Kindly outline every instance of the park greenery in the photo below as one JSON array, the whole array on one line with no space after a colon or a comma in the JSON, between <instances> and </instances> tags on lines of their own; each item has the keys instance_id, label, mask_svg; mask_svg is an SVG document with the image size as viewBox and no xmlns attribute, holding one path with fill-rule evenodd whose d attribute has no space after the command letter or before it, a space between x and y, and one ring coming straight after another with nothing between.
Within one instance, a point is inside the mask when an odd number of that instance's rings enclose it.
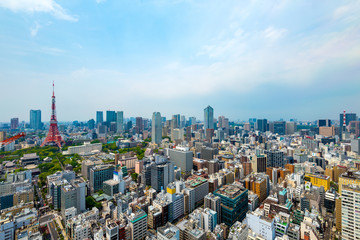
<instances>
[{"instance_id":1,"label":"park greenery","mask_svg":"<svg viewBox=\"0 0 360 240\"><path fill-rule=\"evenodd\" d=\"M138 159L143 159L146 148L149 142L149 140L142 142L142 147L136 146L138 147L128 148L118 148L115 142L113 143L102 144L102 151L106 153L111 153L109 152L123 154L130 152L135 152L135 155L136 153ZM150 140L151 142L151 139Z\"/></svg>"},{"instance_id":2,"label":"park greenery","mask_svg":"<svg viewBox=\"0 0 360 240\"><path fill-rule=\"evenodd\" d=\"M86 208L91 209L94 207L99 208L97 209L101 210L102 206L100 202L98 202L91 196L87 196L86 199Z\"/></svg>"},{"instance_id":3,"label":"park greenery","mask_svg":"<svg viewBox=\"0 0 360 240\"><path fill-rule=\"evenodd\" d=\"M65 156L60 152L58 147L54 146L49 146L41 147L37 146L35 147L29 148L12 151L4 152L5 151L0 152L0 162L7 161L19 160L24 154L35 153L39 156L41 160L47 157L52 158L51 162L43 162L38 165L40 172L39 178L40 182L40 186L44 186L46 182L46 177L59 171L60 171L68 164L72 165L73 169L77 173L81 171L81 157L77 154ZM25 170L26 169L20 168L16 168L16 172Z\"/></svg>"},{"instance_id":4,"label":"park greenery","mask_svg":"<svg viewBox=\"0 0 360 240\"><path fill-rule=\"evenodd\" d=\"M136 172L132 173L131 172L131 177L133 181L137 182L138 174L139 173L134 173Z\"/></svg>"}]
</instances>

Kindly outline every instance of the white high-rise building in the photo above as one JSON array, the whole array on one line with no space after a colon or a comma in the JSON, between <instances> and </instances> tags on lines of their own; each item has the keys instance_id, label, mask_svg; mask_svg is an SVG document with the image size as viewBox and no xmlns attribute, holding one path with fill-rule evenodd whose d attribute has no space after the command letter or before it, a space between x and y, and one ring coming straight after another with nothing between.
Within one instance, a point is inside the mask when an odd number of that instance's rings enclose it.
<instances>
[{"instance_id":1,"label":"white high-rise building","mask_svg":"<svg viewBox=\"0 0 360 240\"><path fill-rule=\"evenodd\" d=\"M258 234L262 235L265 239L270 240L275 239L275 230L274 219L271 219L265 216L263 210L261 210L257 209L256 211L247 213L246 218L249 228L257 234Z\"/></svg>"},{"instance_id":2,"label":"white high-rise building","mask_svg":"<svg viewBox=\"0 0 360 240\"><path fill-rule=\"evenodd\" d=\"M217 220L218 216L216 212L208 208L205 208L202 213L203 221L203 227L205 231L208 231L213 232L217 224Z\"/></svg>"},{"instance_id":3,"label":"white high-rise building","mask_svg":"<svg viewBox=\"0 0 360 240\"><path fill-rule=\"evenodd\" d=\"M159 144L161 143L162 139L162 127L161 116L160 112L154 112L152 118L152 143Z\"/></svg>"},{"instance_id":4,"label":"white high-rise building","mask_svg":"<svg viewBox=\"0 0 360 240\"><path fill-rule=\"evenodd\" d=\"M360 187L356 185L342 185L341 204L341 212L342 218L341 216L342 228L342 239L347 240L359 239L360 233L359 224L360 226L360 217L359 213L360 209Z\"/></svg>"}]
</instances>

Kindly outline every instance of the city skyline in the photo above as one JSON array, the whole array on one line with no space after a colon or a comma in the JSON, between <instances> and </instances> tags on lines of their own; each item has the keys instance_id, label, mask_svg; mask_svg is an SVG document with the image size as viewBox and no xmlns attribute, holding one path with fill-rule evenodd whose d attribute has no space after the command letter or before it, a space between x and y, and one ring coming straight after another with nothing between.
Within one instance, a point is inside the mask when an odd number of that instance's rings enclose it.
<instances>
[{"instance_id":1,"label":"city skyline","mask_svg":"<svg viewBox=\"0 0 360 240\"><path fill-rule=\"evenodd\" d=\"M341 112L336 113L334 118L321 117L312 119L299 119L294 117L284 118L281 117L272 119L267 117L262 117L258 118L253 116L246 117L239 119L229 119L229 121L234 122L248 122L253 119L258 120L266 120L271 122L280 121L290 121L315 122L319 120L325 120L329 119L329 120L341 123L339 120L339 114L343 114L343 111L339 111ZM60 123L70 123L76 121L85 123L90 120L94 120L96 122L98 112L102 112L105 117L102 122L106 124L106 111L111 112L127 114L120 110L115 110L109 109L107 110L100 110L95 112L94 116L87 119L80 120L78 119L72 119L68 120L58 121ZM199 114L199 116L187 115L181 113L177 115L185 116L185 120L189 120L191 118L195 117L196 121L204 123L204 114ZM124 123L125 124L125 120L133 119L133 122L138 117L145 119L152 120L153 114L151 116L137 115L127 116L123 117ZM19 123L24 122L31 124L30 117L26 120L22 119L17 116L13 116L9 121L0 121L0 124L9 124L11 119L18 119ZM167 116L161 113L163 118L165 116L166 120L171 120L172 116L174 116L174 113L169 113ZM218 117L227 117L220 114L214 114L214 120L218 121ZM40 111L40 115L42 115L43 110L39 109L37 110L31 109L29 111L31 117L31 111ZM40 123L48 123L51 122L47 119L42 119ZM348 114L357 114L356 112L350 111L344 111ZM204 109L200 112L204 113ZM117 122L116 120L112 122Z\"/></svg>"},{"instance_id":2,"label":"city skyline","mask_svg":"<svg viewBox=\"0 0 360 240\"><path fill-rule=\"evenodd\" d=\"M11 100L1 107L0 122L8 122L13 116L29 122L29 109L41 109L44 121L50 117L50 104L51 82L55 80L59 121L87 120L95 117L95 113L98 109L124 111L125 116L144 116L151 118L153 112L157 111L167 117L179 112L202 120L202 109L209 104L215 109L215 116L225 116L233 120L245 120L251 117L273 120L295 118L300 120L325 118L336 119L338 114L344 110L348 112L360 112L359 98L360 94L359 67L360 59L360 3L356 1L327 1L326 7L322 2L279 1L275 3L256 1L241 2L235 1L219 2L175 0L171 1L87 1L60 1L40 0L16 1L5 0L0 3L0 21L9 23L0 26L1 74L2 98Z\"/></svg>"}]
</instances>

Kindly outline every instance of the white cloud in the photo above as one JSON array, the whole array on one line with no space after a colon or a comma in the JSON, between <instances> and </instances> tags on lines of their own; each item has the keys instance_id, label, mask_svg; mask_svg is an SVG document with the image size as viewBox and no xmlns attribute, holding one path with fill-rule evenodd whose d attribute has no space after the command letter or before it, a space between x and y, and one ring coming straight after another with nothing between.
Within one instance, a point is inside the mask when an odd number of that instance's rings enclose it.
<instances>
[{"instance_id":1,"label":"white cloud","mask_svg":"<svg viewBox=\"0 0 360 240\"><path fill-rule=\"evenodd\" d=\"M24 12L29 13L42 12L51 14L57 18L69 21L75 21L79 20L75 17L68 14L65 9L58 4L55 0L1 0L0 3L0 7L6 8L12 10L10 11L19 12Z\"/></svg>"},{"instance_id":2,"label":"white cloud","mask_svg":"<svg viewBox=\"0 0 360 240\"><path fill-rule=\"evenodd\" d=\"M48 47L42 47L40 50L40 52L47 53L45 54L58 55L64 53L64 50L56 48Z\"/></svg>"},{"instance_id":3,"label":"white cloud","mask_svg":"<svg viewBox=\"0 0 360 240\"><path fill-rule=\"evenodd\" d=\"M272 41L275 41L283 37L284 37L287 32L287 29L277 29L272 26L269 26L268 28L263 31L263 35L265 39Z\"/></svg>"},{"instance_id":4,"label":"white cloud","mask_svg":"<svg viewBox=\"0 0 360 240\"><path fill-rule=\"evenodd\" d=\"M347 4L348 5L343 5L335 9L333 13L333 19L336 21L341 21L348 24L358 24L360 23L359 19L360 13L360 2L358 1L354 1Z\"/></svg>"},{"instance_id":5,"label":"white cloud","mask_svg":"<svg viewBox=\"0 0 360 240\"><path fill-rule=\"evenodd\" d=\"M345 5L343 6L342 6L336 9L335 10L333 14L334 19L336 20L340 18L345 15L345 14L349 12L350 8L350 5Z\"/></svg>"},{"instance_id":6,"label":"white cloud","mask_svg":"<svg viewBox=\"0 0 360 240\"><path fill-rule=\"evenodd\" d=\"M35 37L37 34L39 30L42 26L36 22L35 24L36 25L30 28L30 33L32 37Z\"/></svg>"}]
</instances>

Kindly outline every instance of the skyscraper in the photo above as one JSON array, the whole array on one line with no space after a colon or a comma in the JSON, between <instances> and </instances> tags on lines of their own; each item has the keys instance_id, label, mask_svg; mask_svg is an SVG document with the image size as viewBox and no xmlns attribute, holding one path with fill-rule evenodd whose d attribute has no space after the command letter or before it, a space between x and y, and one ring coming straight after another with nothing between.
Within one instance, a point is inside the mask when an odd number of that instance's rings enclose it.
<instances>
[{"instance_id":1,"label":"skyscraper","mask_svg":"<svg viewBox=\"0 0 360 240\"><path fill-rule=\"evenodd\" d=\"M284 121L276 121L269 124L270 125L269 130L275 134L284 135L286 134L286 122Z\"/></svg>"},{"instance_id":2,"label":"skyscraper","mask_svg":"<svg viewBox=\"0 0 360 240\"><path fill-rule=\"evenodd\" d=\"M95 120L94 119L90 119L88 122L88 125L89 129L94 129L95 127Z\"/></svg>"},{"instance_id":3,"label":"skyscraper","mask_svg":"<svg viewBox=\"0 0 360 240\"><path fill-rule=\"evenodd\" d=\"M180 127L183 128L185 127L186 123L185 116L183 115L181 115L180 122Z\"/></svg>"},{"instance_id":4,"label":"skyscraper","mask_svg":"<svg viewBox=\"0 0 360 240\"><path fill-rule=\"evenodd\" d=\"M174 115L172 116L171 125L171 129L174 129L179 128L179 122L177 116L178 115Z\"/></svg>"},{"instance_id":5,"label":"skyscraper","mask_svg":"<svg viewBox=\"0 0 360 240\"><path fill-rule=\"evenodd\" d=\"M42 128L41 117L41 110L30 110L30 128L36 130L40 129Z\"/></svg>"},{"instance_id":6,"label":"skyscraper","mask_svg":"<svg viewBox=\"0 0 360 240\"><path fill-rule=\"evenodd\" d=\"M214 129L214 119L213 108L210 106L209 106L204 109L204 128L206 132L206 129Z\"/></svg>"},{"instance_id":7,"label":"skyscraper","mask_svg":"<svg viewBox=\"0 0 360 240\"><path fill-rule=\"evenodd\" d=\"M317 121L317 126L320 127L331 127L331 120L329 119L320 119L318 120Z\"/></svg>"},{"instance_id":8,"label":"skyscraper","mask_svg":"<svg viewBox=\"0 0 360 240\"><path fill-rule=\"evenodd\" d=\"M107 112L106 110L106 123L109 128L111 122L116 122L116 113L117 112L113 111L108 110Z\"/></svg>"},{"instance_id":9,"label":"skyscraper","mask_svg":"<svg viewBox=\"0 0 360 240\"><path fill-rule=\"evenodd\" d=\"M102 124L103 122L103 111L97 111L96 114L96 125L100 124L98 123Z\"/></svg>"},{"instance_id":10,"label":"skyscraper","mask_svg":"<svg viewBox=\"0 0 360 240\"><path fill-rule=\"evenodd\" d=\"M167 185L172 182L174 181L174 163L161 156L156 156L155 159L155 163L152 163L151 168L151 186L156 190L159 192L163 189L166 189Z\"/></svg>"},{"instance_id":11,"label":"skyscraper","mask_svg":"<svg viewBox=\"0 0 360 240\"><path fill-rule=\"evenodd\" d=\"M260 131L261 132L266 132L268 130L267 127L267 119L257 119L256 129Z\"/></svg>"},{"instance_id":12,"label":"skyscraper","mask_svg":"<svg viewBox=\"0 0 360 240\"><path fill-rule=\"evenodd\" d=\"M123 111L118 111L116 114L117 131L117 133L123 133L124 129L124 122L123 115Z\"/></svg>"},{"instance_id":13,"label":"skyscraper","mask_svg":"<svg viewBox=\"0 0 360 240\"><path fill-rule=\"evenodd\" d=\"M357 239L360 234L359 223L360 225L359 210L358 204L360 197L360 190L359 186L353 185L345 185L342 190L341 209L342 233L342 239Z\"/></svg>"},{"instance_id":14,"label":"skyscraper","mask_svg":"<svg viewBox=\"0 0 360 240\"><path fill-rule=\"evenodd\" d=\"M139 134L143 132L143 121L142 117L136 117L136 122L135 131L138 135Z\"/></svg>"},{"instance_id":15,"label":"skyscraper","mask_svg":"<svg viewBox=\"0 0 360 240\"><path fill-rule=\"evenodd\" d=\"M161 116L160 112L154 112L152 118L152 143L159 144L161 143L162 139L162 127Z\"/></svg>"},{"instance_id":16,"label":"skyscraper","mask_svg":"<svg viewBox=\"0 0 360 240\"><path fill-rule=\"evenodd\" d=\"M19 126L19 119L17 118L11 118L11 129L17 129Z\"/></svg>"}]
</instances>

